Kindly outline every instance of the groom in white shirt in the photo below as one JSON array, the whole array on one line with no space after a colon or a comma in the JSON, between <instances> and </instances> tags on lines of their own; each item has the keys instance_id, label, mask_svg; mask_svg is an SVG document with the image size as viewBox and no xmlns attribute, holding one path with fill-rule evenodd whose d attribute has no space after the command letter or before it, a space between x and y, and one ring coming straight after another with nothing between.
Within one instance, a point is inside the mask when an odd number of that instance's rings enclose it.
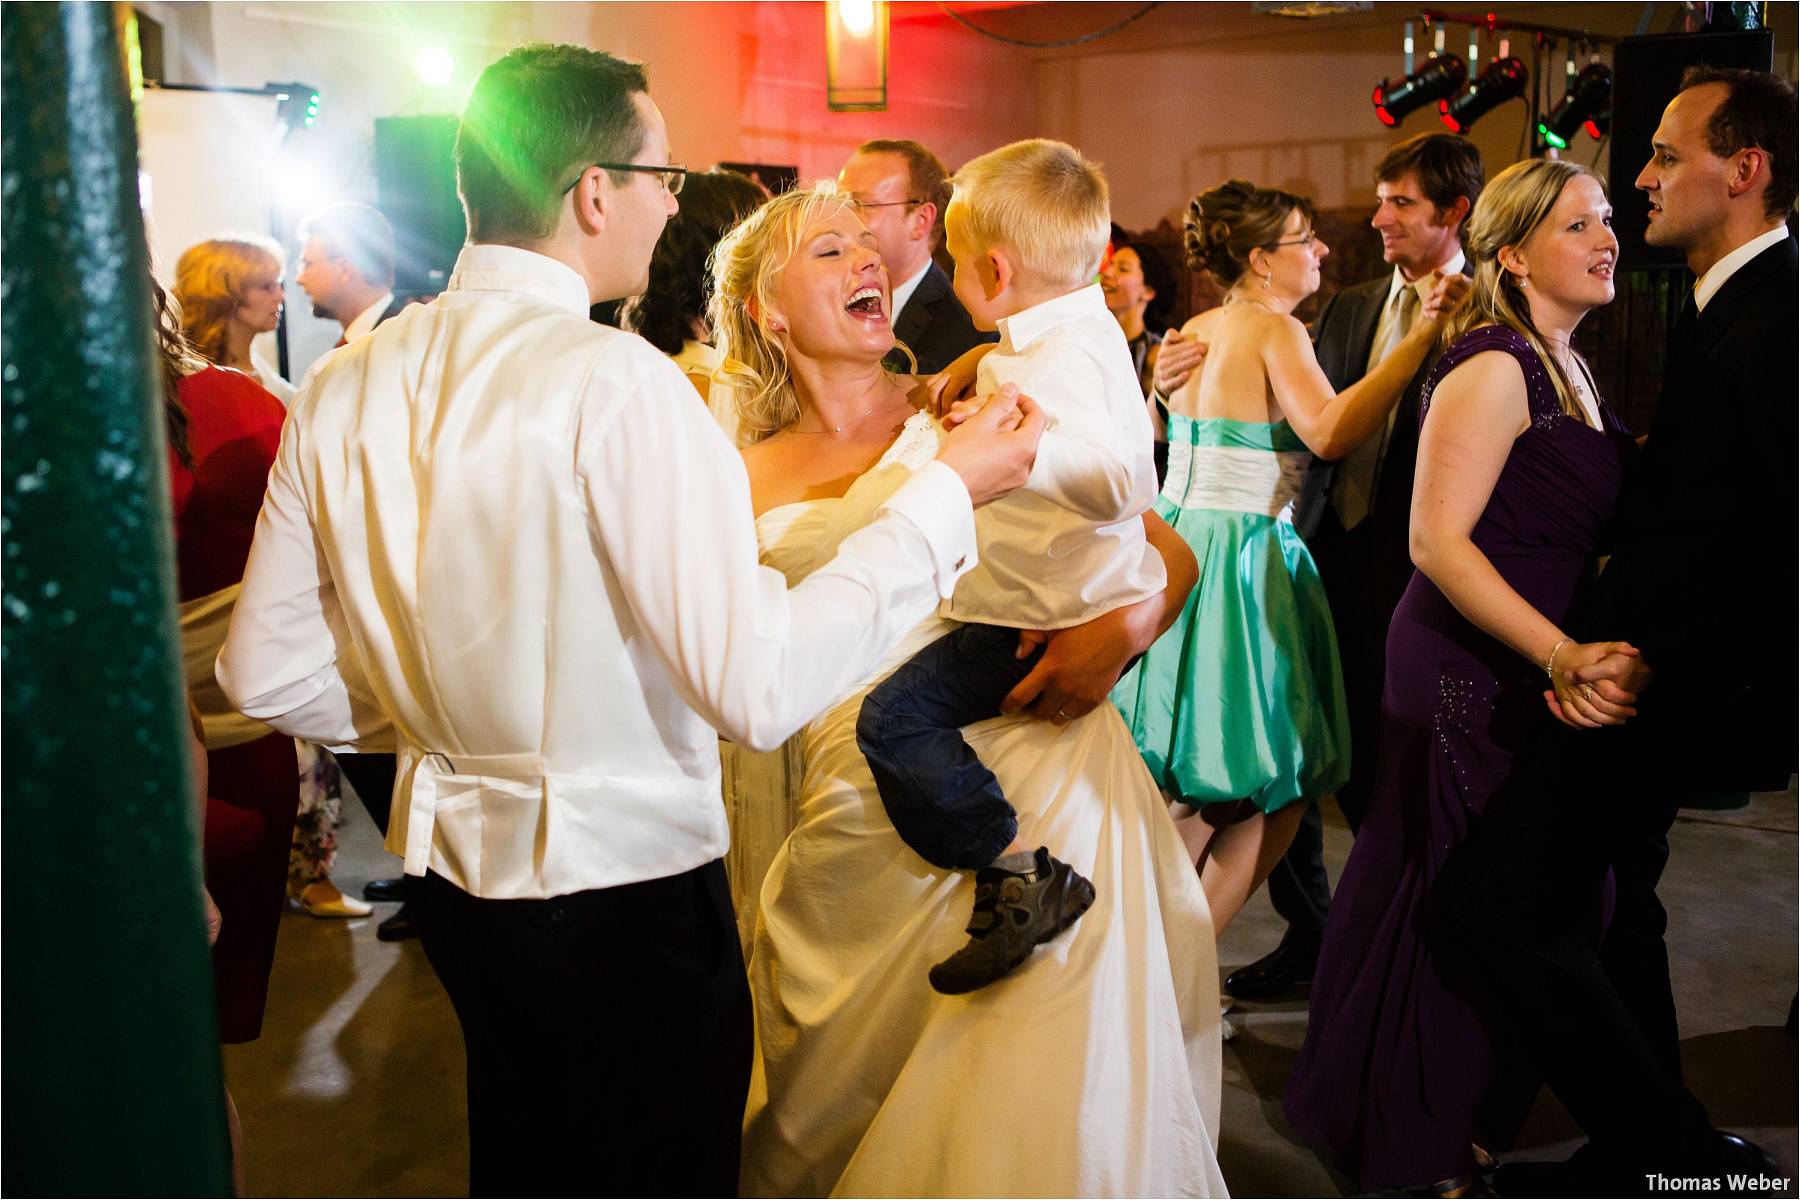
<instances>
[{"instance_id":1,"label":"groom in white shirt","mask_svg":"<svg viewBox=\"0 0 1800 1200\"><path fill-rule=\"evenodd\" d=\"M589 304L638 292L682 181L641 67L583 47L540 45L515 50L483 71L463 116L455 157L471 238L441 299L411 308L316 366L291 408L218 676L240 710L291 734L335 748L396 748L400 777L387 845L405 858L424 946L458 1013L467 1047L472 1194L733 1194L738 1140L749 1069L749 1001L721 862L727 843L715 735L770 748L847 690L975 564L972 508L1025 482L1043 421L1026 399L963 425L832 562L792 590L759 564L744 468L678 369L641 339L587 321Z\"/></svg>"}]
</instances>

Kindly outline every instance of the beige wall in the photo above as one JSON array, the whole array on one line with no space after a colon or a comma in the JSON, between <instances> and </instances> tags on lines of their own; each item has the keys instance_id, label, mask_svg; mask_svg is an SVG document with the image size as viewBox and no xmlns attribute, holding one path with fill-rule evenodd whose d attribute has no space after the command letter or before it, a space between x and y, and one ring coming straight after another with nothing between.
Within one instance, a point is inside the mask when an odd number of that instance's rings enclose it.
<instances>
[{"instance_id":1,"label":"beige wall","mask_svg":"<svg viewBox=\"0 0 1800 1200\"><path fill-rule=\"evenodd\" d=\"M282 150L290 186L311 186L320 197L374 198L373 121L379 116L458 111L479 69L511 47L533 40L577 41L646 62L679 159L697 167L728 159L794 164L804 176L831 175L857 142L875 136L911 136L931 145L950 166L1009 140L1038 135L1067 139L1104 163L1112 180L1116 219L1136 229L1178 216L1193 193L1235 174L1305 192L1329 208L1369 202L1372 166L1387 144L1438 124L1423 111L1392 132L1376 123L1368 97L1376 80L1401 73L1400 26L1416 6L1383 1L1371 11L1301 22L1258 14L1246 3L1166 3L1118 34L1073 48L1024 50L966 31L925 0L893 5L887 113L831 113L825 108L824 5L816 0L751 3L173 3L138 0L165 23L172 80L246 86L297 78L321 87L325 109L318 127ZM1014 4L956 2L957 11L995 32L1036 40L1079 36L1119 21L1132 6L1089 2ZM1505 16L1628 34L1645 7L1634 3L1503 3L1489 6ZM1492 173L1515 159L1526 114L1516 101L1482 119L1473 134ZM335 329L311 318L296 292L289 307L300 367L335 338ZM432 88L416 78L411 59L427 44L448 48L457 65L450 85ZM1780 71L1793 72L1795 4L1772 4ZM266 141L267 128L220 128L221 152L254 155ZM1653 31L1665 29L1676 5L1653 5ZM1466 34L1458 27L1450 44L1466 54ZM1578 153L1587 162L1595 147L1582 138Z\"/></svg>"}]
</instances>

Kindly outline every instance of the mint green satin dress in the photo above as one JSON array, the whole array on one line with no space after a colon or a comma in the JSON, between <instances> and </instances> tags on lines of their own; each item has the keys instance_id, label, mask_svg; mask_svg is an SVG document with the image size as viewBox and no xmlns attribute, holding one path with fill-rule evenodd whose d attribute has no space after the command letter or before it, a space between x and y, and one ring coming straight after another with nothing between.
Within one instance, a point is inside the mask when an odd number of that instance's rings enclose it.
<instances>
[{"instance_id":1,"label":"mint green satin dress","mask_svg":"<svg viewBox=\"0 0 1800 1200\"><path fill-rule=\"evenodd\" d=\"M1112 693L1150 770L1164 789L1194 805L1247 799L1265 813L1332 791L1347 779L1351 741L1332 618L1312 557L1291 522L1292 505L1312 456L1286 422L1251 423L1219 418L1196 420L1173 412L1169 417L1170 468L1154 510L1184 538L1199 560L1199 581L1179 618Z\"/></svg>"}]
</instances>

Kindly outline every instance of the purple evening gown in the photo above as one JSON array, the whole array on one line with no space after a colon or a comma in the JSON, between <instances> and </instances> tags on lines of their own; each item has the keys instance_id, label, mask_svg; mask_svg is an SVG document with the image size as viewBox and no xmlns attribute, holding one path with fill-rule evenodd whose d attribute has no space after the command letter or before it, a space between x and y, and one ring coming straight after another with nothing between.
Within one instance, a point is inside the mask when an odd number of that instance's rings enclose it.
<instances>
[{"instance_id":1,"label":"purple evening gown","mask_svg":"<svg viewBox=\"0 0 1800 1200\"><path fill-rule=\"evenodd\" d=\"M1424 905L1441 866L1506 777L1516 752L1551 720L1540 697L1546 685L1542 671L1466 621L1425 575L1415 572L1389 626L1378 771L1372 800L1335 894L1312 988L1308 1031L1285 1095L1286 1115L1299 1134L1329 1149L1337 1165L1368 1190L1425 1186L1473 1171L1471 1144L1480 1109L1496 1082L1496 1055L1473 1008L1439 976L1426 950ZM1486 350L1509 352L1524 369L1531 422L1513 447L1471 537L1511 587L1554 622L1563 623L1601 543L1633 444L1603 405L1605 433L1561 412L1549 374L1523 337L1506 327L1483 327L1457 338L1436 365L1423 392L1422 411L1428 410L1436 384L1458 364Z\"/></svg>"}]
</instances>

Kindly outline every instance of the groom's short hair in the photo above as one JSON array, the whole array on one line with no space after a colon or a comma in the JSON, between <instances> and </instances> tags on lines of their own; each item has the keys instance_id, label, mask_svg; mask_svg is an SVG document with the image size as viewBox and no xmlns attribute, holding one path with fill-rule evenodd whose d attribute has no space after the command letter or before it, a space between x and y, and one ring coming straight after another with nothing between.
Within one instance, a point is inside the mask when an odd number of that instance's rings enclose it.
<instances>
[{"instance_id":1,"label":"groom's short hair","mask_svg":"<svg viewBox=\"0 0 1800 1200\"><path fill-rule=\"evenodd\" d=\"M600 162L630 162L641 149L646 132L633 97L648 90L645 68L603 52L565 44L536 44L515 49L488 66L478 79L462 115L454 152L458 186L472 242L513 244L546 238L554 231L566 187L590 165ZM608 172L616 186L631 182L628 172Z\"/></svg>"}]
</instances>

